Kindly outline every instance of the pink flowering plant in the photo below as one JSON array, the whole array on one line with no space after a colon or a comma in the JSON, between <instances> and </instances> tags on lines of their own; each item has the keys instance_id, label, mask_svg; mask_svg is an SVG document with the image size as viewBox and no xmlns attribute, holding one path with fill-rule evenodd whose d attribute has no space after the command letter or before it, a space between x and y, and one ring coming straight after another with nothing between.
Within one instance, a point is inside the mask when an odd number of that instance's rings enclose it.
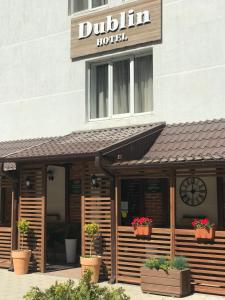
<instances>
[{"instance_id":1,"label":"pink flowering plant","mask_svg":"<svg viewBox=\"0 0 225 300\"><path fill-rule=\"evenodd\" d=\"M208 218L198 219L196 218L192 223L192 227L193 225L194 229L209 229L214 228L215 224L210 222Z\"/></svg>"},{"instance_id":2,"label":"pink flowering plant","mask_svg":"<svg viewBox=\"0 0 225 300\"><path fill-rule=\"evenodd\" d=\"M153 221L154 220L150 217L138 217L134 218L131 224L133 225L131 226L135 226L148 225L148 226L152 225Z\"/></svg>"}]
</instances>

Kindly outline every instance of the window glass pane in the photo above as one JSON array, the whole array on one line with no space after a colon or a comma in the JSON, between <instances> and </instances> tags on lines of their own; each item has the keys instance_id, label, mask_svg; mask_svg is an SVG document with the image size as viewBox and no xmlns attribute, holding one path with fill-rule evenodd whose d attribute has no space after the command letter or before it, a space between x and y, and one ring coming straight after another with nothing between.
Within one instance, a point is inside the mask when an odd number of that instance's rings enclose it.
<instances>
[{"instance_id":1,"label":"window glass pane","mask_svg":"<svg viewBox=\"0 0 225 300\"><path fill-rule=\"evenodd\" d=\"M90 97L91 101L90 106L90 115L91 119L107 117L108 113L108 64L104 64L106 65L94 66L91 69L91 93Z\"/></svg>"},{"instance_id":2,"label":"window glass pane","mask_svg":"<svg viewBox=\"0 0 225 300\"><path fill-rule=\"evenodd\" d=\"M135 106L134 104L135 113L147 112L153 110L153 75L152 56L149 56L151 55L143 57L135 58L134 66L135 90Z\"/></svg>"},{"instance_id":3,"label":"window glass pane","mask_svg":"<svg viewBox=\"0 0 225 300\"><path fill-rule=\"evenodd\" d=\"M92 8L93 8L104 5L108 3L108 0L92 0Z\"/></svg>"},{"instance_id":4,"label":"window glass pane","mask_svg":"<svg viewBox=\"0 0 225 300\"><path fill-rule=\"evenodd\" d=\"M73 13L88 9L88 0L71 0L71 13Z\"/></svg>"},{"instance_id":5,"label":"window glass pane","mask_svg":"<svg viewBox=\"0 0 225 300\"><path fill-rule=\"evenodd\" d=\"M128 113L129 111L130 88L130 62L129 60L125 60L123 61L115 62L113 65L113 113L116 114L121 114Z\"/></svg>"}]
</instances>

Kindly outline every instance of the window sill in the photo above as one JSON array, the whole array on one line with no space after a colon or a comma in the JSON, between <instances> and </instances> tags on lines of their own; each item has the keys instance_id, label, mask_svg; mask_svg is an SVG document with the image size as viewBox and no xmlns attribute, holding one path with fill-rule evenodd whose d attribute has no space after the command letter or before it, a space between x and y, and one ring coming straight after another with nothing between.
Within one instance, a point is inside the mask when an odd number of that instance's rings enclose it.
<instances>
[{"instance_id":1,"label":"window sill","mask_svg":"<svg viewBox=\"0 0 225 300\"><path fill-rule=\"evenodd\" d=\"M119 114L104 118L89 119L88 122L94 122L107 121L111 121L121 119L132 118L146 116L150 116L154 115L154 111L150 111L152 112L137 113L133 114L129 113L127 114L123 114L119 115Z\"/></svg>"},{"instance_id":2,"label":"window sill","mask_svg":"<svg viewBox=\"0 0 225 300\"><path fill-rule=\"evenodd\" d=\"M69 16L72 18L81 17L87 15L87 16L93 12L100 11L104 10L112 6L111 4L111 6L108 4L107 4L97 7L89 9L84 10L77 12L74 13Z\"/></svg>"}]
</instances>

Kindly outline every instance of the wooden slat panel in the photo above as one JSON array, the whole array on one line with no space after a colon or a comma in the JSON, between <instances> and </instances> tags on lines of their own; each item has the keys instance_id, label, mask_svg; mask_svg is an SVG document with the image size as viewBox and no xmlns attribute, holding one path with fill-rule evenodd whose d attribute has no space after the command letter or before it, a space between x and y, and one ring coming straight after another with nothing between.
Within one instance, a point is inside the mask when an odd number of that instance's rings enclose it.
<instances>
[{"instance_id":1,"label":"wooden slat panel","mask_svg":"<svg viewBox=\"0 0 225 300\"><path fill-rule=\"evenodd\" d=\"M72 193L69 187L69 199L68 208L69 206L68 213L68 221L71 223L81 223L81 190L80 193ZM83 165L81 162L76 162L76 163L69 167L69 179L70 183L75 180L81 182L82 169Z\"/></svg>"},{"instance_id":2,"label":"wooden slat panel","mask_svg":"<svg viewBox=\"0 0 225 300\"><path fill-rule=\"evenodd\" d=\"M38 271L45 272L45 224L46 202L46 182L45 178L46 172L44 165L36 165L34 166L24 166L20 171L20 186L19 209L19 219L27 219L30 223L30 231L28 235L24 240L24 244L23 248L27 249L28 248L32 250L32 264ZM31 183L31 187L29 188L26 187L26 180L28 177ZM19 244L21 247L21 237L19 237Z\"/></svg>"},{"instance_id":3,"label":"wooden slat panel","mask_svg":"<svg viewBox=\"0 0 225 300\"><path fill-rule=\"evenodd\" d=\"M12 231L11 227L0 227L0 267L3 268L7 268L10 266L11 256L12 245L12 241L11 237Z\"/></svg>"},{"instance_id":4,"label":"wooden slat panel","mask_svg":"<svg viewBox=\"0 0 225 300\"><path fill-rule=\"evenodd\" d=\"M109 178L106 178L104 174L97 170L92 162L86 162L84 170L84 185L84 195L83 199L84 203L84 224L86 224L94 222L99 224L101 236L102 236L102 248L100 252L103 261L101 273L102 277L108 278L111 273L111 208L110 187L110 183ZM97 188L91 186L90 182L91 176L94 174L100 178L99 185ZM86 236L85 236L83 245L85 254L88 254L90 243L90 239Z\"/></svg>"},{"instance_id":5,"label":"wooden slat panel","mask_svg":"<svg viewBox=\"0 0 225 300\"><path fill-rule=\"evenodd\" d=\"M121 282L140 284L140 268L148 257L152 255L157 256L165 256L170 257L171 245L171 233L170 229L153 228L151 239L139 239L134 235L132 227L119 226L117 229L117 280Z\"/></svg>"},{"instance_id":6,"label":"wooden slat panel","mask_svg":"<svg viewBox=\"0 0 225 300\"><path fill-rule=\"evenodd\" d=\"M195 239L193 230L176 229L175 240L175 254L179 256L179 255L183 255L187 257L191 270L191 277L194 290L205 293L209 293L225 295L225 270L224 266L225 252L225 231L216 231L215 238L213 242L199 242Z\"/></svg>"}]
</instances>

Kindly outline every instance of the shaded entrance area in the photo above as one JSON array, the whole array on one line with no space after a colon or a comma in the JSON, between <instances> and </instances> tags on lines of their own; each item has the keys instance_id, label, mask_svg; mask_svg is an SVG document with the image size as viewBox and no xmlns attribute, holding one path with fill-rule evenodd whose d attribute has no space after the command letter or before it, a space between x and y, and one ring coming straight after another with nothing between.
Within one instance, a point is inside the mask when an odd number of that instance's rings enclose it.
<instances>
[{"instance_id":1,"label":"shaded entrance area","mask_svg":"<svg viewBox=\"0 0 225 300\"><path fill-rule=\"evenodd\" d=\"M81 252L81 204L80 206L81 198L81 184L79 176L79 168L74 171L71 165L59 166L61 165L49 165L46 170L47 174L46 179L47 194L46 217L46 272L52 273L65 271L68 274L68 270L72 270L79 267L79 259Z\"/></svg>"}]
</instances>

